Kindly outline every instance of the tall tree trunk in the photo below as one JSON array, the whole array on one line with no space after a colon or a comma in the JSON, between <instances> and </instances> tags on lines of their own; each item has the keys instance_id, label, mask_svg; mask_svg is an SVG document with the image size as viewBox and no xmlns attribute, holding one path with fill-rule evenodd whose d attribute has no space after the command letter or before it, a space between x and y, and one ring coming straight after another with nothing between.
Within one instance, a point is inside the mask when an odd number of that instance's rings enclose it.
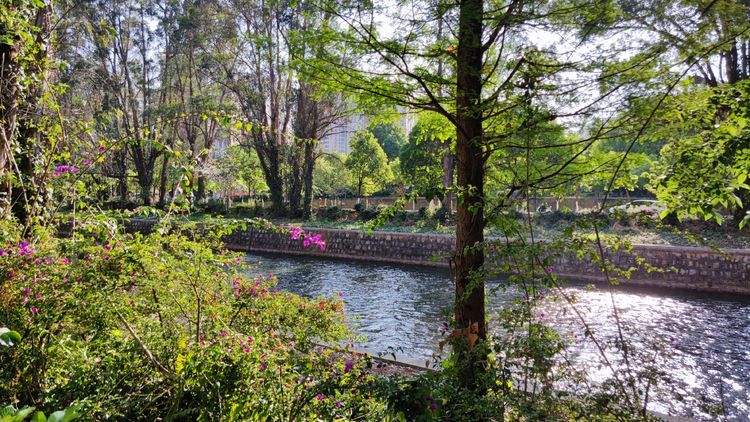
<instances>
[{"instance_id":1,"label":"tall tree trunk","mask_svg":"<svg viewBox=\"0 0 750 422\"><path fill-rule=\"evenodd\" d=\"M197 182L196 201L200 201L206 198L206 179L204 174L200 172L197 178Z\"/></svg>"},{"instance_id":2,"label":"tall tree trunk","mask_svg":"<svg viewBox=\"0 0 750 422\"><path fill-rule=\"evenodd\" d=\"M305 147L304 168L304 173L303 177L304 181L303 219L310 219L312 216L313 185L315 158L315 152L316 142L311 140L306 143Z\"/></svg>"},{"instance_id":3,"label":"tall tree trunk","mask_svg":"<svg viewBox=\"0 0 750 422\"><path fill-rule=\"evenodd\" d=\"M147 206L151 206L151 189L152 185L150 176L146 178L139 178L140 191L141 201L143 205Z\"/></svg>"},{"instance_id":4,"label":"tall tree trunk","mask_svg":"<svg viewBox=\"0 0 750 422\"><path fill-rule=\"evenodd\" d=\"M278 217L286 215L286 207L284 206L283 183L280 177L273 177L265 179L269 188L271 196L271 199L273 203L272 214Z\"/></svg>"},{"instance_id":5,"label":"tall tree trunk","mask_svg":"<svg viewBox=\"0 0 750 422\"><path fill-rule=\"evenodd\" d=\"M443 198L441 206L447 215L449 215L453 212L452 205L452 201L453 195L450 189L452 188L455 163L455 155L450 150L450 139L443 144L443 154L441 163L443 172L442 185L445 194Z\"/></svg>"},{"instance_id":6,"label":"tall tree trunk","mask_svg":"<svg viewBox=\"0 0 750 422\"><path fill-rule=\"evenodd\" d=\"M483 205L484 162L482 145L483 137L483 123L481 106L482 64L483 0L465 0L460 4L457 57L457 146L457 186L461 196L458 206L455 261L456 279L456 295L455 316L457 324L461 327L468 347L457 349L457 358L462 362L461 381L464 386L472 389L477 387L478 376L484 367L484 359L474 352L475 341L486 339L485 303L484 281L481 272L484 261L484 254L481 246L484 240L483 231L485 225Z\"/></svg>"},{"instance_id":7,"label":"tall tree trunk","mask_svg":"<svg viewBox=\"0 0 750 422\"><path fill-rule=\"evenodd\" d=\"M163 157L161 170L160 173L160 177L159 196L158 203L159 207L164 207L166 204L167 186L168 170L169 160L169 156L165 154Z\"/></svg>"},{"instance_id":8,"label":"tall tree trunk","mask_svg":"<svg viewBox=\"0 0 750 422\"><path fill-rule=\"evenodd\" d=\"M118 178L117 191L120 203L120 207L124 209L128 202L129 198L127 174L127 151L123 149L118 151L114 155L114 159L115 159Z\"/></svg>"},{"instance_id":9,"label":"tall tree trunk","mask_svg":"<svg viewBox=\"0 0 750 422\"><path fill-rule=\"evenodd\" d=\"M17 83L17 79L20 67L16 61L17 46L0 42L0 123L0 171L0 209L8 210L12 202L11 197L13 188L12 179L12 151L14 144L19 95ZM0 24L0 36L6 36L10 29Z\"/></svg>"},{"instance_id":10,"label":"tall tree trunk","mask_svg":"<svg viewBox=\"0 0 750 422\"><path fill-rule=\"evenodd\" d=\"M11 138L17 134L16 143L20 149L18 160L18 169L21 173L17 175L21 179L23 190L17 190L11 195L14 214L24 226L28 226L33 215L39 212L41 204L44 200L46 189L41 185L46 177L37 178L35 164L35 156L45 147L41 144L43 135L39 131L35 121L36 116L42 116L45 112L38 102L45 92L45 85L43 81L47 78L48 46L52 28L52 7L50 3L45 2L37 6L35 18L35 50L33 54L33 63L27 65L26 71L36 76L31 85L26 88L27 92L24 104L25 112L17 116L17 133L11 134ZM6 147L13 145L9 143Z\"/></svg>"},{"instance_id":11,"label":"tall tree trunk","mask_svg":"<svg viewBox=\"0 0 750 422\"><path fill-rule=\"evenodd\" d=\"M300 217L302 214L301 203L301 199L303 184L303 178L304 140L300 139L295 139L294 151L291 155L291 179L289 189L287 193L289 205L289 212L291 217Z\"/></svg>"}]
</instances>

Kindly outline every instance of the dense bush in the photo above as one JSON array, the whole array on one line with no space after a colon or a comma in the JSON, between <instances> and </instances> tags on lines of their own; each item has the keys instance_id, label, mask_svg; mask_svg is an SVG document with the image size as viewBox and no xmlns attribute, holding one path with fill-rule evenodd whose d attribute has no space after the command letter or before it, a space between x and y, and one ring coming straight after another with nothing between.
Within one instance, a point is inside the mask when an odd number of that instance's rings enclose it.
<instances>
[{"instance_id":1,"label":"dense bush","mask_svg":"<svg viewBox=\"0 0 750 422\"><path fill-rule=\"evenodd\" d=\"M337 206L330 206L332 207L318 208L316 211L318 218L331 221L337 221L348 214L344 210Z\"/></svg>"},{"instance_id":2,"label":"dense bush","mask_svg":"<svg viewBox=\"0 0 750 422\"><path fill-rule=\"evenodd\" d=\"M0 250L0 324L20 333L21 339L13 348L0 348L0 403L18 403L49 411L73 405L88 419L149 420L173 418L179 420L351 419L379 417L386 407L366 393L373 379L345 356L322 352L316 342L336 342L348 335L340 298L306 299L275 289L276 279L272 274L249 277L242 257L225 252L214 236L201 239L187 228L171 234L160 230L149 236L121 234L112 223L87 226L88 235L58 240L40 229L25 237L14 226L3 226ZM306 235L292 231L291 236L303 239Z\"/></svg>"},{"instance_id":3,"label":"dense bush","mask_svg":"<svg viewBox=\"0 0 750 422\"><path fill-rule=\"evenodd\" d=\"M195 208L199 211L210 214L226 214L229 208L224 200L218 199L210 199L205 202L197 204Z\"/></svg>"}]
</instances>

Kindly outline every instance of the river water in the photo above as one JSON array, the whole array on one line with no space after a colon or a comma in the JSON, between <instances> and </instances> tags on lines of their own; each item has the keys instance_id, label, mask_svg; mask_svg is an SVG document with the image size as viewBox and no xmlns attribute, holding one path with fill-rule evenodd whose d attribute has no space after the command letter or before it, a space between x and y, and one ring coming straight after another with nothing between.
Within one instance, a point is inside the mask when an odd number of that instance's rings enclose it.
<instances>
[{"instance_id":1,"label":"river water","mask_svg":"<svg viewBox=\"0 0 750 422\"><path fill-rule=\"evenodd\" d=\"M636 349L645 352L646 360L666 372L671 380L660 383L649 408L666 414L712 420L710 408L726 410L727 420L750 421L750 297L630 288L619 286L613 295L626 336ZM279 255L251 254L246 258L254 267L251 272L277 275L280 288L309 297L343 294L346 312L359 337L358 343L368 349L423 360L437 356L443 322L447 321L455 289L447 269ZM598 367L599 355L593 343L583 335L584 329L580 319L564 301L548 300L537 314L571 341L569 352L576 361L585 362L590 376L595 379L604 379L609 371ZM613 315L612 297L607 289L573 284L564 289L565 294L576 297L576 309L603 344L615 340L617 333ZM517 293L500 289L488 297L489 319L500 309L511 304ZM607 353L614 362L620 356L611 347Z\"/></svg>"}]
</instances>

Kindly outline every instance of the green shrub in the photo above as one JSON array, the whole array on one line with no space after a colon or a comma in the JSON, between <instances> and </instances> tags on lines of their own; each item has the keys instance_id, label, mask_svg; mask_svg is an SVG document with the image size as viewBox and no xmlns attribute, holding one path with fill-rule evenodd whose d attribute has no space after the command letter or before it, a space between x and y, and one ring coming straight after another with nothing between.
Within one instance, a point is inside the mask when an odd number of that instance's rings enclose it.
<instances>
[{"instance_id":1,"label":"green shrub","mask_svg":"<svg viewBox=\"0 0 750 422\"><path fill-rule=\"evenodd\" d=\"M200 203L195 207L200 211L209 214L226 214L229 209L224 200L213 199L209 199L204 203Z\"/></svg>"},{"instance_id":2,"label":"green shrub","mask_svg":"<svg viewBox=\"0 0 750 422\"><path fill-rule=\"evenodd\" d=\"M319 208L316 212L318 217L325 220L332 221L337 221L346 215L346 212L338 206L329 206L331 207Z\"/></svg>"},{"instance_id":3,"label":"green shrub","mask_svg":"<svg viewBox=\"0 0 750 422\"><path fill-rule=\"evenodd\" d=\"M357 394L376 381L357 364L344 364L349 357L321 351L317 343L342 341L349 335L340 298L305 299L276 289L274 275L250 276L241 256L223 251L218 232L204 237L188 226L175 233L159 229L149 236L124 234L111 223L84 225L89 235L59 240L39 230L26 242L14 226L3 227L0 249L0 322L23 337L12 347L0 347L0 403L28 403L48 412L74 404L86 419L147 420L175 418L179 420L352 419L378 419L386 406L368 394ZM301 240L305 233L291 233Z\"/></svg>"}]
</instances>

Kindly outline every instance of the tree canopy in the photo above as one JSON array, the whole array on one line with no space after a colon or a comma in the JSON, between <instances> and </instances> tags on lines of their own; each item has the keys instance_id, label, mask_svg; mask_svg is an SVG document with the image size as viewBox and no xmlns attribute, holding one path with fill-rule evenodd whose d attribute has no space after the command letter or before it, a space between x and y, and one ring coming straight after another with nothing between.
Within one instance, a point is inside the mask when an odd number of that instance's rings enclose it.
<instances>
[{"instance_id":1,"label":"tree canopy","mask_svg":"<svg viewBox=\"0 0 750 422\"><path fill-rule=\"evenodd\" d=\"M393 177L388 162L387 157L385 153L375 137L371 132L364 130L359 130L354 133L350 141L351 152L347 157L345 163L351 173L356 192L358 196L369 195L379 190Z\"/></svg>"},{"instance_id":2,"label":"tree canopy","mask_svg":"<svg viewBox=\"0 0 750 422\"><path fill-rule=\"evenodd\" d=\"M394 123L390 122L372 122L367 128L376 138L378 142L386 154L387 157L390 161L399 156L401 149L406 142L406 140L402 129Z\"/></svg>"}]
</instances>

